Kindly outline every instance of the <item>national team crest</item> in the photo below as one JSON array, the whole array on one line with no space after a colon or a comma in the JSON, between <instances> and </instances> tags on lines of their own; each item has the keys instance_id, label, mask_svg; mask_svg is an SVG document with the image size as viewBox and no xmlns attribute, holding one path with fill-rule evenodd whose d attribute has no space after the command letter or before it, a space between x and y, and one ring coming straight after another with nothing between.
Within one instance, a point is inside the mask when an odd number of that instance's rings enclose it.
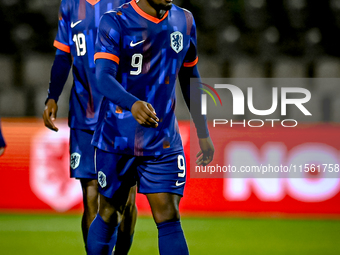
<instances>
[{"instance_id":1,"label":"national team crest","mask_svg":"<svg viewBox=\"0 0 340 255\"><path fill-rule=\"evenodd\" d=\"M67 211L79 204L82 203L82 191L78 180L70 177L70 165L69 142L69 129L67 124L61 125L60 123L59 132L51 132L42 128L33 138L31 144L30 170L30 186L32 191L37 197L39 199L59 212ZM74 157L78 159L73 161L79 163L79 157Z\"/></svg>"},{"instance_id":2,"label":"national team crest","mask_svg":"<svg viewBox=\"0 0 340 255\"><path fill-rule=\"evenodd\" d=\"M98 174L98 181L99 185L103 188L106 187L107 184L106 179L106 175L101 171L99 171Z\"/></svg>"},{"instance_id":3,"label":"national team crest","mask_svg":"<svg viewBox=\"0 0 340 255\"><path fill-rule=\"evenodd\" d=\"M72 153L70 157L70 165L72 169L76 169L79 166L80 162L81 155L78 153Z\"/></svg>"},{"instance_id":4,"label":"national team crest","mask_svg":"<svg viewBox=\"0 0 340 255\"><path fill-rule=\"evenodd\" d=\"M183 48L183 34L181 32L177 31L170 34L171 41L171 48L177 53L179 53Z\"/></svg>"}]
</instances>

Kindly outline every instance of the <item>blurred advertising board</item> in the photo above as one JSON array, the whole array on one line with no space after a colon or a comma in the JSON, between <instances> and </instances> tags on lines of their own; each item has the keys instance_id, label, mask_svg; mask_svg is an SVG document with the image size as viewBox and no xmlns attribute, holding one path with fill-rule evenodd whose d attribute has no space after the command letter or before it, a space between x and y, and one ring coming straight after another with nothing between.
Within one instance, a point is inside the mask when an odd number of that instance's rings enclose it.
<instances>
[{"instance_id":1,"label":"blurred advertising board","mask_svg":"<svg viewBox=\"0 0 340 255\"><path fill-rule=\"evenodd\" d=\"M282 127L264 127L260 129L252 129L248 127L228 128L224 126L215 127L211 135L215 148L215 157L209 168L198 168L194 163L195 159L192 155L190 162L190 154L195 155L199 150L195 133L191 132L192 136L190 141L190 122L179 122L187 163L187 180L184 198L181 203L182 213L205 215L227 215L231 213L264 213L340 215L340 175L339 171L340 157L340 125L312 124L300 125L292 130ZM4 154L0 159L0 169L2 180L0 187L0 211L45 212L80 212L82 208L82 195L79 181L69 178L69 149L68 145L69 133L66 120L58 120L59 132L53 132L44 127L41 119L2 119L2 131L8 146ZM142 195L137 195L137 205L141 214L148 214L150 210L146 198ZM210 130L213 128L210 122Z\"/></svg>"}]
</instances>

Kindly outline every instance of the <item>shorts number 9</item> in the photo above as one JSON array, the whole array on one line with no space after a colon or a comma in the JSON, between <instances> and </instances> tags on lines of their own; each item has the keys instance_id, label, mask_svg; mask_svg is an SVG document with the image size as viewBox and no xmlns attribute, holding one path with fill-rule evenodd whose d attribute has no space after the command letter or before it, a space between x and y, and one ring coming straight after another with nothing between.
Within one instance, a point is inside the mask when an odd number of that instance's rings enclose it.
<instances>
[{"instance_id":1,"label":"shorts number 9","mask_svg":"<svg viewBox=\"0 0 340 255\"><path fill-rule=\"evenodd\" d=\"M186 172L185 161L184 157L183 155L179 155L178 158L178 168L183 171L182 173L178 173L178 177L182 177L181 178L185 177Z\"/></svg>"}]
</instances>

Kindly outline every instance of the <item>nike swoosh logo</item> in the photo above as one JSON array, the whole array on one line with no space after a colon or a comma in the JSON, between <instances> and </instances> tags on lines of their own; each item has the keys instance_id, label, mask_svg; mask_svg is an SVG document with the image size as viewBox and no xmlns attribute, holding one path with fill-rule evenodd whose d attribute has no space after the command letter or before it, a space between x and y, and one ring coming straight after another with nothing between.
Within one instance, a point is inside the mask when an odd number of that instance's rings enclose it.
<instances>
[{"instance_id":1,"label":"nike swoosh logo","mask_svg":"<svg viewBox=\"0 0 340 255\"><path fill-rule=\"evenodd\" d=\"M134 47L139 44L143 43L145 40L143 40L136 43L133 43L133 41L130 42L130 47Z\"/></svg>"},{"instance_id":2,"label":"nike swoosh logo","mask_svg":"<svg viewBox=\"0 0 340 255\"><path fill-rule=\"evenodd\" d=\"M184 182L179 183L177 179L175 186L176 184L176 186L180 186L184 184L186 183Z\"/></svg>"},{"instance_id":3,"label":"nike swoosh logo","mask_svg":"<svg viewBox=\"0 0 340 255\"><path fill-rule=\"evenodd\" d=\"M70 26L72 27L70 28L73 28L81 22L83 21L81 20L78 21L74 23L72 22Z\"/></svg>"}]
</instances>

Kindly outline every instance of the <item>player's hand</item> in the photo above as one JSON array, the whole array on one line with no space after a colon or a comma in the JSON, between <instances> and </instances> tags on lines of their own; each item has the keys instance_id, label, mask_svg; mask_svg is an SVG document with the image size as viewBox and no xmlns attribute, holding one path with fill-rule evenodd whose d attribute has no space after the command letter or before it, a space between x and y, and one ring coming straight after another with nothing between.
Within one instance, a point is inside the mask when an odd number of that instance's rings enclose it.
<instances>
[{"instance_id":1,"label":"player's hand","mask_svg":"<svg viewBox=\"0 0 340 255\"><path fill-rule=\"evenodd\" d=\"M159 120L154 109L152 105L146 102L142 101L136 101L132 106L131 108L131 112L133 116L137 121L140 125L142 125L146 127L150 127L154 128L158 127L158 124Z\"/></svg>"},{"instance_id":2,"label":"player's hand","mask_svg":"<svg viewBox=\"0 0 340 255\"><path fill-rule=\"evenodd\" d=\"M46 104L45 109L42 116L44 121L45 126L50 129L57 132L58 130L59 129L55 126L54 122L56 119L58 108L58 106L54 99L49 99Z\"/></svg>"},{"instance_id":3,"label":"player's hand","mask_svg":"<svg viewBox=\"0 0 340 255\"><path fill-rule=\"evenodd\" d=\"M3 155L5 151L5 147L0 147L0 156L2 156Z\"/></svg>"},{"instance_id":4,"label":"player's hand","mask_svg":"<svg viewBox=\"0 0 340 255\"><path fill-rule=\"evenodd\" d=\"M210 137L206 137L208 138L203 138L199 139L199 143L201 150L201 151L197 153L196 157L198 157L198 160L197 158L196 163L199 167L201 165L205 166L209 164L213 159L214 153L214 146Z\"/></svg>"}]
</instances>

